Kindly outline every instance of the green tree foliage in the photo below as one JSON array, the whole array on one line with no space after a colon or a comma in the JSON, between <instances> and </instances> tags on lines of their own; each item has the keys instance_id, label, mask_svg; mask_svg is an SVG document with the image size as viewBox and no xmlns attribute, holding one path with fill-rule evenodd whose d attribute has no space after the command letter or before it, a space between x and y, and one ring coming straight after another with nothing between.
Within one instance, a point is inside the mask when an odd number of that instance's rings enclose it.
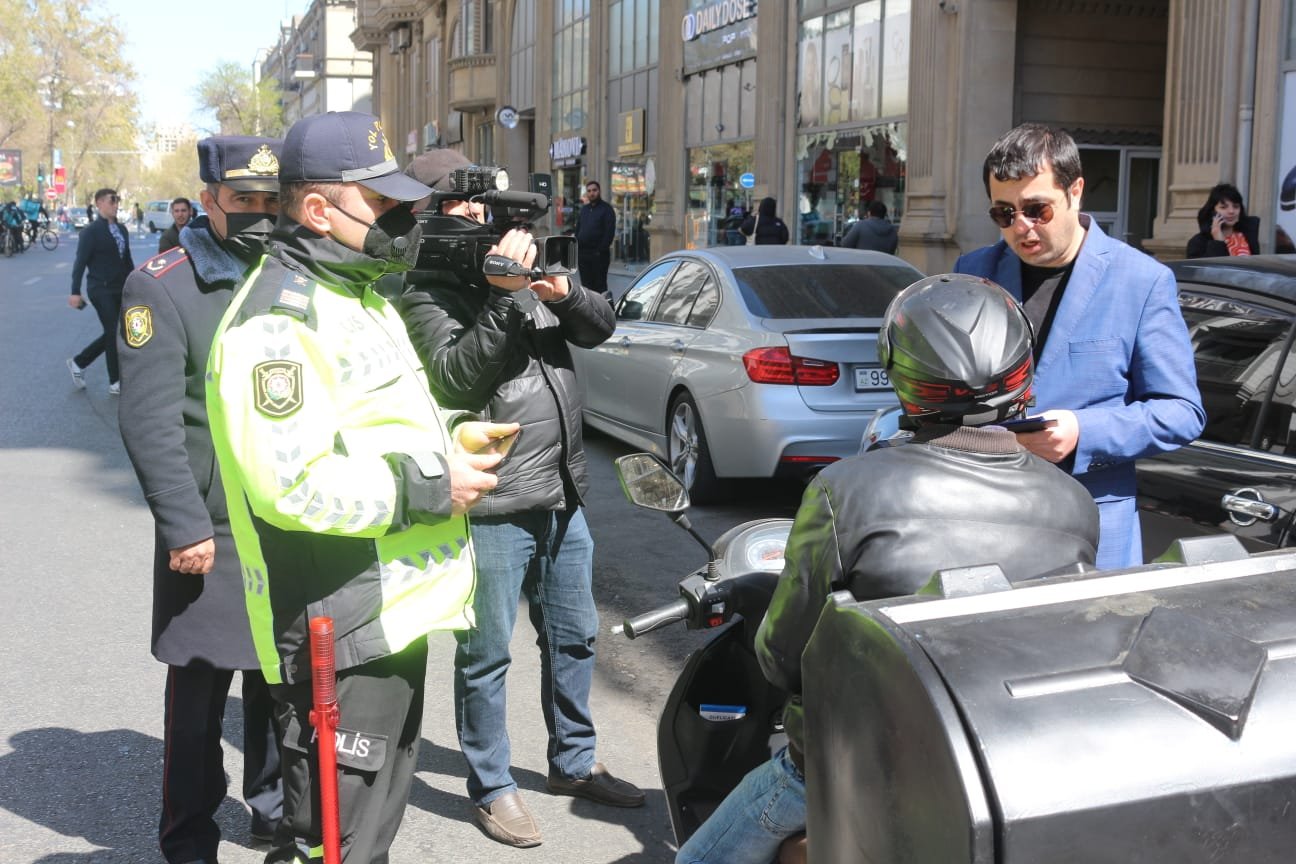
<instances>
[{"instance_id":1,"label":"green tree foliage","mask_svg":"<svg viewBox=\"0 0 1296 864\"><path fill-rule=\"evenodd\" d=\"M144 200L168 200L178 197L186 197L196 201L202 185L199 179L196 139L179 142L175 152L164 155L153 165L144 171L139 188L139 199Z\"/></svg>"},{"instance_id":2,"label":"green tree foliage","mask_svg":"<svg viewBox=\"0 0 1296 864\"><path fill-rule=\"evenodd\" d=\"M226 62L217 66L202 80L195 94L200 107L211 112L217 120L218 127L212 134L231 135L262 135L279 138L286 131L278 83L273 79L264 78L254 84L251 69L232 62Z\"/></svg>"},{"instance_id":3,"label":"green tree foliage","mask_svg":"<svg viewBox=\"0 0 1296 864\"><path fill-rule=\"evenodd\" d=\"M124 186L138 174L136 98L130 88L135 76L121 52L126 42L117 27L88 0L0 0L0 144L24 151L24 186L34 192L37 163L50 167L52 147L61 150L69 186L68 203L80 203L99 186Z\"/></svg>"}]
</instances>

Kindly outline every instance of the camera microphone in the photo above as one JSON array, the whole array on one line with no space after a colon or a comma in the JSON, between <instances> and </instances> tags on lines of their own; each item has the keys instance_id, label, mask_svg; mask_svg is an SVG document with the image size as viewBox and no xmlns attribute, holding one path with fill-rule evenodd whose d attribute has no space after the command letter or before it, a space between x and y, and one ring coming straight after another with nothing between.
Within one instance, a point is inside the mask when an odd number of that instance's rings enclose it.
<instances>
[{"instance_id":1,"label":"camera microphone","mask_svg":"<svg viewBox=\"0 0 1296 864\"><path fill-rule=\"evenodd\" d=\"M547 209L549 203L547 197L542 194L516 191L487 190L478 196L479 200L488 205L539 211Z\"/></svg>"}]
</instances>

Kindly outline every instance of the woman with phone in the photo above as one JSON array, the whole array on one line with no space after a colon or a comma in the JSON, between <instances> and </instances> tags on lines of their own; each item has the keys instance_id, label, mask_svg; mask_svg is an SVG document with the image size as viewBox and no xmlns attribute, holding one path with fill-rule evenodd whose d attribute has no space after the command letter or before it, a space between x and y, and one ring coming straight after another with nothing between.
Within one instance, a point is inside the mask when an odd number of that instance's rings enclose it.
<instances>
[{"instance_id":1,"label":"woman with phone","mask_svg":"<svg viewBox=\"0 0 1296 864\"><path fill-rule=\"evenodd\" d=\"M1231 184L1221 183L1212 188L1205 204L1198 213L1199 232L1188 241L1186 252L1186 258L1219 257L1260 254L1258 217L1248 216L1239 190Z\"/></svg>"}]
</instances>

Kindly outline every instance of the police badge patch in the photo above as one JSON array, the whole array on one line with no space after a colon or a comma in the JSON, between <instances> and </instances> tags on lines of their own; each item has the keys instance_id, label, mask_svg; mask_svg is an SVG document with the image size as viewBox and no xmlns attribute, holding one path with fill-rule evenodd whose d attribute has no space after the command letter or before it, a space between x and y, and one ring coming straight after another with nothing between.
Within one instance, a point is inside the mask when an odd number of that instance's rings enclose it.
<instances>
[{"instance_id":1,"label":"police badge patch","mask_svg":"<svg viewBox=\"0 0 1296 864\"><path fill-rule=\"evenodd\" d=\"M131 306L124 312L125 340L128 346L134 348L140 348L150 340L153 334L153 328L150 307L145 305Z\"/></svg>"},{"instance_id":2,"label":"police badge patch","mask_svg":"<svg viewBox=\"0 0 1296 864\"><path fill-rule=\"evenodd\" d=\"M289 416L303 404L301 364L289 361L266 361L253 366L254 387L256 408L266 416L277 418Z\"/></svg>"}]
</instances>

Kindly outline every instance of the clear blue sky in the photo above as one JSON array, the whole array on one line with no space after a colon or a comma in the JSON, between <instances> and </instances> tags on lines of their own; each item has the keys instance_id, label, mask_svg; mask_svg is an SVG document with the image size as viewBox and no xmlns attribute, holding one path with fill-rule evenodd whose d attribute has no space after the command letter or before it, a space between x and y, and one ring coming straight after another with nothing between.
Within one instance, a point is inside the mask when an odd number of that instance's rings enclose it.
<instances>
[{"instance_id":1,"label":"clear blue sky","mask_svg":"<svg viewBox=\"0 0 1296 864\"><path fill-rule=\"evenodd\" d=\"M219 0L204 4L189 2L157 3L134 0L98 0L93 4L115 23L126 39L125 56L134 68L137 77L133 85L139 97L142 122L163 125L186 122L197 128L211 125L211 119L198 112L194 93L200 81L210 69L223 62L242 64L250 70L259 48L270 48L277 40L279 23L309 9L310 0Z\"/></svg>"}]
</instances>

